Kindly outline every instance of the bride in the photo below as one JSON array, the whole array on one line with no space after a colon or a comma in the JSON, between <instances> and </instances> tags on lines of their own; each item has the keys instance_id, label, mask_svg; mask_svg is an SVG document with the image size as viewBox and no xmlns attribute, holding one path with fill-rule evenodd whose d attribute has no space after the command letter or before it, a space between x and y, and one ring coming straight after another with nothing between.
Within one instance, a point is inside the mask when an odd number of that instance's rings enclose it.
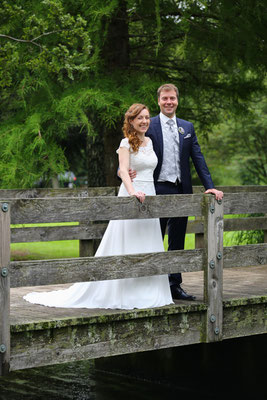
<instances>
[{"instance_id":1,"label":"bride","mask_svg":"<svg viewBox=\"0 0 267 400\"><path fill-rule=\"evenodd\" d=\"M26 295L24 299L31 303L52 307L73 308L87 308L126 309L158 307L173 303L167 275L154 276L89 282L82 282L76 283L66 289L47 292L33 292ZM133 104L125 114L123 129L124 136L117 151L119 159L119 169L122 182L117 196L134 196L141 202L145 202L145 195L155 195L155 191L153 179L153 172L157 164L157 157L153 150L151 138L144 136L150 125L150 117L148 108L142 104ZM97 251L94 257L164 251L159 220L155 219L122 220L110 221ZM132 182L129 174L129 169L136 170L136 176Z\"/></svg>"}]
</instances>

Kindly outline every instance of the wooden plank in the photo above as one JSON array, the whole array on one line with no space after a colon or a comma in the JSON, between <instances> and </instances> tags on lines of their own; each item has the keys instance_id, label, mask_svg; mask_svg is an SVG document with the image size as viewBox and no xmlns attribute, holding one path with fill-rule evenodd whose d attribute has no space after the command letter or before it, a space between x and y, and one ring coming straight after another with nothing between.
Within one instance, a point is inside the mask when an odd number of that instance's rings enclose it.
<instances>
[{"instance_id":1,"label":"wooden plank","mask_svg":"<svg viewBox=\"0 0 267 400\"><path fill-rule=\"evenodd\" d=\"M40 227L33 227L11 228L11 242L14 243L36 242L49 241L74 240L82 240L101 239L107 227L107 223L103 223L93 224L89 223L75 226ZM267 229L267 217L251 217L249 218L242 218L224 219L224 231L256 230ZM200 220L198 221L188 221L187 229L187 233L199 234L199 238L203 240L204 226L204 222ZM202 248L203 246L196 246L196 248Z\"/></svg>"},{"instance_id":2,"label":"wooden plank","mask_svg":"<svg viewBox=\"0 0 267 400\"><path fill-rule=\"evenodd\" d=\"M224 302L224 310L223 333L223 339L227 339L236 338L255 335L262 334L266 335L267 331L267 296L262 296L246 299L235 299Z\"/></svg>"},{"instance_id":3,"label":"wooden plank","mask_svg":"<svg viewBox=\"0 0 267 400\"><path fill-rule=\"evenodd\" d=\"M52 308L29 304L25 307L24 295L33 289L24 287L11 290L12 294L11 335L12 342L11 357L11 369L16 369L68 361L72 356L72 349L74 360L100 356L114 355L115 351L119 352L121 347L121 353L134 352L140 343L142 350L152 350L162 346L169 347L204 342L206 338L205 332L206 326L205 315L207 307L202 301L202 291L195 302L179 301L175 305L143 310L101 310ZM266 308L267 304L266 287L267 265L253 268L235 268L226 270L224 276L224 310L223 339L250 335L267 333L267 322ZM183 274L185 288L191 283L190 294L200 290L203 272ZM67 285L61 285L56 287L36 287L37 291L57 290Z\"/></svg>"},{"instance_id":4,"label":"wooden plank","mask_svg":"<svg viewBox=\"0 0 267 400\"><path fill-rule=\"evenodd\" d=\"M126 311L120 310L99 310L92 315L84 313L83 317L64 318L51 320L45 319L36 324L32 323L22 325L11 326L12 341L11 354L11 370L15 370L95 358L167 348L205 342L205 316L207 308L205 304L196 303L190 304L182 304L151 309ZM267 333L267 296L258 298L246 299L247 298L224 301L224 310L223 339Z\"/></svg>"},{"instance_id":5,"label":"wooden plank","mask_svg":"<svg viewBox=\"0 0 267 400\"><path fill-rule=\"evenodd\" d=\"M189 234L193 234L191 233L198 234L203 234L204 232L204 220L201 219L203 218L198 217L197 216L195 220L189 220L187 224L187 228L186 233Z\"/></svg>"},{"instance_id":6,"label":"wooden plank","mask_svg":"<svg viewBox=\"0 0 267 400\"><path fill-rule=\"evenodd\" d=\"M102 238L107 226L107 223L100 223L91 225L89 224L70 226L43 227L34 227L12 228L11 231L11 242L14 243L36 242L49 241L74 240L82 239L83 240L98 239Z\"/></svg>"},{"instance_id":7,"label":"wooden plank","mask_svg":"<svg viewBox=\"0 0 267 400\"><path fill-rule=\"evenodd\" d=\"M224 221L224 231L232 231L253 230L258 230L267 229L267 217L249 217L247 218L235 218L231 219L225 218Z\"/></svg>"},{"instance_id":8,"label":"wooden plank","mask_svg":"<svg viewBox=\"0 0 267 400\"><path fill-rule=\"evenodd\" d=\"M267 192L253 192L251 193L246 193L246 196L242 193L226 193L224 197L224 214L236 214L259 213L267 213Z\"/></svg>"},{"instance_id":9,"label":"wooden plank","mask_svg":"<svg viewBox=\"0 0 267 400\"><path fill-rule=\"evenodd\" d=\"M68 259L47 260L35 261L13 261L10 266L11 274L11 287L32 286L89 281L115 279L145 276L159 275L178 272L197 271L203 269L203 250L177 250L175 251L118 256L100 257L87 257Z\"/></svg>"},{"instance_id":10,"label":"wooden plank","mask_svg":"<svg viewBox=\"0 0 267 400\"><path fill-rule=\"evenodd\" d=\"M195 235L195 248L203 248L204 246L204 221L203 217L195 217L195 221L191 221L195 223L194 228L198 230L200 229L201 231L201 233L196 232ZM187 233L189 233L190 229L190 224L187 224Z\"/></svg>"},{"instance_id":11,"label":"wooden plank","mask_svg":"<svg viewBox=\"0 0 267 400\"><path fill-rule=\"evenodd\" d=\"M231 231L254 230L267 230L267 217L249 217L245 218L224 218L224 231ZM193 221L188 221L187 228L187 233L192 233L199 234L204 233L204 225L203 221L199 220Z\"/></svg>"},{"instance_id":12,"label":"wooden plank","mask_svg":"<svg viewBox=\"0 0 267 400\"><path fill-rule=\"evenodd\" d=\"M139 203L137 199L133 197L100 197L78 198L21 199L17 200L11 199L11 223L15 224L57 222L81 222L85 223L98 220L137 219L142 219L158 217L168 217L194 215L201 215L201 203L202 195L163 195L161 196L147 196L144 204Z\"/></svg>"},{"instance_id":13,"label":"wooden plank","mask_svg":"<svg viewBox=\"0 0 267 400\"><path fill-rule=\"evenodd\" d=\"M10 365L10 279L9 274L10 252L10 209L8 203L0 203L0 376L8 373Z\"/></svg>"},{"instance_id":14,"label":"wooden plank","mask_svg":"<svg viewBox=\"0 0 267 400\"><path fill-rule=\"evenodd\" d=\"M23 198L47 198L78 197L80 198L98 196L117 196L118 187L89 187L87 188L60 188L56 189L48 188L43 188L21 189L0 189L0 199Z\"/></svg>"},{"instance_id":15,"label":"wooden plank","mask_svg":"<svg viewBox=\"0 0 267 400\"><path fill-rule=\"evenodd\" d=\"M243 185L241 186L216 186L216 189L223 191L225 193L235 193L262 192L267 192L267 185ZM202 186L193 186L193 193L204 193L206 189Z\"/></svg>"},{"instance_id":16,"label":"wooden plank","mask_svg":"<svg viewBox=\"0 0 267 400\"><path fill-rule=\"evenodd\" d=\"M81 239L83 240L79 240L79 256L81 257L85 257L94 256L98 247L100 243L100 240L87 240ZM85 229L89 230L95 228L93 227L98 225L97 224L93 222L88 223L90 224L84 224L80 223L80 225L85 227Z\"/></svg>"},{"instance_id":17,"label":"wooden plank","mask_svg":"<svg viewBox=\"0 0 267 400\"><path fill-rule=\"evenodd\" d=\"M227 247L224 248L224 268L230 268L235 267L263 265L267 264L267 244L263 243L262 244L237 246Z\"/></svg>"},{"instance_id":18,"label":"wooden plank","mask_svg":"<svg viewBox=\"0 0 267 400\"><path fill-rule=\"evenodd\" d=\"M164 307L147 310L137 310L114 312L71 320L54 321L44 321L45 330L40 330L31 329L24 331L12 331L11 370L21 369L74 361L152 350L197 343L202 342L202 333L205 322L205 314L206 306L202 304L196 304L177 307Z\"/></svg>"},{"instance_id":19,"label":"wooden plank","mask_svg":"<svg viewBox=\"0 0 267 400\"><path fill-rule=\"evenodd\" d=\"M65 197L81 197L104 196L109 195L113 196L117 194L119 187L115 186L113 187L98 187L76 188L60 188L56 189L50 188L40 188L18 189L0 189L0 199L21 198L30 198ZM244 185L242 186L217 186L216 188L223 191L225 193L263 192L267 192L267 185ZM203 186L193 186L193 193L196 194L204 193L205 190Z\"/></svg>"},{"instance_id":20,"label":"wooden plank","mask_svg":"<svg viewBox=\"0 0 267 400\"><path fill-rule=\"evenodd\" d=\"M204 298L208 305L207 316L207 342L219 341L222 337L222 331L223 309L222 304L223 282L223 202L220 204L216 201L214 197L203 197L203 212L205 220L204 243L205 258L204 267Z\"/></svg>"},{"instance_id":21,"label":"wooden plank","mask_svg":"<svg viewBox=\"0 0 267 400\"><path fill-rule=\"evenodd\" d=\"M63 198L31 199L9 200L12 206L11 211L11 220L12 224L52 222L74 222L79 221L89 223L87 222L96 220L123 219L142 219L156 217L190 216L191 215L200 216L202 195L166 195L162 196L148 196L144 204L140 204L134 197L115 197ZM224 206L226 214L250 213L263 213L267 212L267 192L265 193L250 193L246 194L245 199L243 194L226 194L224 198Z\"/></svg>"},{"instance_id":22,"label":"wooden plank","mask_svg":"<svg viewBox=\"0 0 267 400\"><path fill-rule=\"evenodd\" d=\"M189 272L198 271L203 269L203 249L197 249L195 250L180 250L168 252L106 257L89 257L70 259L47 260L35 261L13 261L10 266L11 274L11 287L29 286L44 285L62 283L73 283L79 281L90 281L97 280L116 279L128 277L146 276L176 272ZM224 268L229 268L243 266L263 265L267 263L267 244L226 247L224 249Z\"/></svg>"}]
</instances>

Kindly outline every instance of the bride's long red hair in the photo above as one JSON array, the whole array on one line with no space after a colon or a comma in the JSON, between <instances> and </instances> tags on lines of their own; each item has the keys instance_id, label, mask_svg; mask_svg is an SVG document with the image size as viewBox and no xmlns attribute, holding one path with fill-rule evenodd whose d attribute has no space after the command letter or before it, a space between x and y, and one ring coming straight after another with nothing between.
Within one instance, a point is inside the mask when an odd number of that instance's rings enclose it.
<instances>
[{"instance_id":1,"label":"bride's long red hair","mask_svg":"<svg viewBox=\"0 0 267 400\"><path fill-rule=\"evenodd\" d=\"M147 109L149 113L149 111L148 107L143 104L137 103L131 105L125 114L123 126L122 130L123 130L124 137L128 138L129 143L131 148L133 152L138 152L140 146L142 142L141 141L137 135L136 131L133 127L131 123L139 114L142 110Z\"/></svg>"}]
</instances>

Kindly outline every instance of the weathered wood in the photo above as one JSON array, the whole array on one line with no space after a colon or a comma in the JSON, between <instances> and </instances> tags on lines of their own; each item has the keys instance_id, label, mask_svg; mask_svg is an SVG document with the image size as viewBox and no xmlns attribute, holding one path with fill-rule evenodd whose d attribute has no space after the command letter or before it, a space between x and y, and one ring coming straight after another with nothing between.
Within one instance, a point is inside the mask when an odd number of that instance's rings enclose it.
<instances>
[{"instance_id":1,"label":"weathered wood","mask_svg":"<svg viewBox=\"0 0 267 400\"><path fill-rule=\"evenodd\" d=\"M26 303L22 297L33 288L20 288L12 289L11 338L11 369L17 369L69 361L134 352L140 350L144 351L189 344L205 342L206 316L207 305L202 303L202 271L184 274L184 284L190 293L199 293L196 302L178 301L175 305L143 310L102 310L50 308ZM233 268L225 270L224 279L224 308L223 339L250 335L267 333L267 317L266 312L267 300L265 283L267 271L266 266L250 268ZM57 290L67 285L61 285L56 287L36 287L37 291Z\"/></svg>"},{"instance_id":2,"label":"weathered wood","mask_svg":"<svg viewBox=\"0 0 267 400\"><path fill-rule=\"evenodd\" d=\"M42 188L20 189L0 189L0 199L21 198L31 198L64 197L81 197L104 196L109 195L113 196L117 194L119 186L115 186L113 187L98 187L76 188L61 188L57 189L49 188ZM225 193L264 192L267 192L267 186L261 185L247 185L245 186L217 186L217 190L221 190ZM193 186L193 193L196 194L200 193L204 193L205 190L203 186Z\"/></svg>"},{"instance_id":3,"label":"weathered wood","mask_svg":"<svg viewBox=\"0 0 267 400\"><path fill-rule=\"evenodd\" d=\"M8 203L0 203L0 376L9 373L10 357L10 280L9 273L10 251L10 209Z\"/></svg>"},{"instance_id":4,"label":"weathered wood","mask_svg":"<svg viewBox=\"0 0 267 400\"><path fill-rule=\"evenodd\" d=\"M127 219L142 219L156 217L190 216L190 215L201 216L201 203L202 195L163 195L161 196L147 196L145 203L141 204L134 197L117 197L71 198L23 199L17 200L11 199L11 222L14 224L52 222L74 222L79 221L87 223L94 220ZM226 214L267 212L267 192L265 193L248 193L244 198L243 194L226 194L224 197L224 206Z\"/></svg>"},{"instance_id":5,"label":"weathered wood","mask_svg":"<svg viewBox=\"0 0 267 400\"><path fill-rule=\"evenodd\" d=\"M195 228L201 229L201 233L195 233L195 248L203 248L204 246L204 221L203 217L195 217L195 221L191 221L194 222L195 222ZM187 234L189 230L190 232L190 226L188 223L187 230Z\"/></svg>"},{"instance_id":6,"label":"weathered wood","mask_svg":"<svg viewBox=\"0 0 267 400\"><path fill-rule=\"evenodd\" d=\"M43 285L89 281L114 279L158 275L179 272L197 271L202 269L203 250L178 250L176 251L117 256L97 257L87 257L68 259L64 259L33 261L13 261L10 266L11 274L11 287Z\"/></svg>"},{"instance_id":7,"label":"weathered wood","mask_svg":"<svg viewBox=\"0 0 267 400\"><path fill-rule=\"evenodd\" d=\"M80 240L79 243L79 256L81 257L85 257L94 256L101 241L93 239L94 240Z\"/></svg>"},{"instance_id":8,"label":"weathered wood","mask_svg":"<svg viewBox=\"0 0 267 400\"><path fill-rule=\"evenodd\" d=\"M84 310L76 310L76 317L47 319L36 323L27 323L19 325L11 325L12 342L11 353L11 370L21 369L72 361L97 358L142 351L146 351L206 342L205 330L207 305L200 303L185 303L151 309L126 311L120 310L96 310L90 314ZM249 298L242 298L224 301L223 339L246 336L253 334L267 334L267 296Z\"/></svg>"},{"instance_id":9,"label":"weathered wood","mask_svg":"<svg viewBox=\"0 0 267 400\"><path fill-rule=\"evenodd\" d=\"M74 226L55 226L51 227L47 226L35 227L31 227L11 228L11 243L17 243L36 242L49 241L76 240L89 241L93 239L100 239L102 238L107 226L106 222L95 224L91 224L90 222L87 224L82 224ZM251 217L249 218L242 218L224 219L224 231L256 230L267 229L267 217ZM204 222L200 220L195 221L188 221L187 229L187 233L192 233L197 234L196 248L203 248L203 244ZM95 245L93 255L96 250ZM200 241L198 243L198 236Z\"/></svg>"},{"instance_id":10,"label":"weathered wood","mask_svg":"<svg viewBox=\"0 0 267 400\"><path fill-rule=\"evenodd\" d=\"M267 213L267 192L252 192L250 193L246 193L246 196L242 193L226 193L224 197L224 214L235 214L258 213Z\"/></svg>"},{"instance_id":11,"label":"weathered wood","mask_svg":"<svg viewBox=\"0 0 267 400\"><path fill-rule=\"evenodd\" d=\"M17 369L68 361L99 357L209 341L220 340L230 337L236 328L236 336L267 332L266 321L266 295L251 299L233 300L228 303L222 300L222 259L216 258L222 250L223 216L222 206L216 203L213 196L207 195L203 200L206 206L215 205L215 212L206 211L205 237L208 241L203 249L95 258L91 257L72 259L17 262L12 262L9 267L12 286L41 285L82 281L112 279L194 271L198 273L205 267L205 305L199 301L154 309L125 312L119 310L95 311L93 315L91 310L74 319L69 317L50 319L44 316L45 307L31 305L26 308L30 315L35 309L39 310L39 322L26 323L11 326L12 335L11 368ZM191 215L200 216L202 212L200 201L204 195L187 195L148 197L142 206L135 198L96 197L56 198L11 200L14 210L11 215L12 223L28 223L78 221L84 225L71 227L76 236L95 220L146 218L165 216L182 216ZM260 191L256 193L226 193L224 199L226 214L266 212L266 193ZM225 248L224 255L225 268L241 265L261 265L267 263L267 244ZM222 323L222 308L224 304L226 319ZM210 261L214 261L214 268L211 267ZM215 322L211 321L211 316L215 316ZM255 225L260 220L255 219Z\"/></svg>"},{"instance_id":12,"label":"weathered wood","mask_svg":"<svg viewBox=\"0 0 267 400\"><path fill-rule=\"evenodd\" d=\"M236 246L228 247L224 247L224 268L240 267L245 266L243 267L250 266L263 265L267 264L267 244L263 244Z\"/></svg>"},{"instance_id":13,"label":"weathered wood","mask_svg":"<svg viewBox=\"0 0 267 400\"><path fill-rule=\"evenodd\" d=\"M100 239L102 238L108 224L103 222L104 223L92 224L94 225L86 224L71 226L56 226L33 227L11 228L11 242L14 243L37 242L48 241L75 240L83 240Z\"/></svg>"},{"instance_id":14,"label":"weathered wood","mask_svg":"<svg viewBox=\"0 0 267 400\"><path fill-rule=\"evenodd\" d=\"M202 234L195 234L195 248L203 248L204 246L204 234L200 233Z\"/></svg>"},{"instance_id":15,"label":"weathered wood","mask_svg":"<svg viewBox=\"0 0 267 400\"><path fill-rule=\"evenodd\" d=\"M226 218L224 220L224 231L232 231L253 230L258 230L267 229L267 217L249 217L247 218L232 218L234 219Z\"/></svg>"},{"instance_id":16,"label":"weathered wood","mask_svg":"<svg viewBox=\"0 0 267 400\"><path fill-rule=\"evenodd\" d=\"M225 193L238 193L259 192L266 192L267 190L267 186L265 185L244 185L242 186L216 186L216 189L223 191ZM204 193L205 191L204 187L202 186L193 186L193 193Z\"/></svg>"},{"instance_id":17,"label":"weathered wood","mask_svg":"<svg viewBox=\"0 0 267 400\"><path fill-rule=\"evenodd\" d=\"M245 218L224 218L224 232L229 231L253 230L267 230L267 217L249 217ZM188 221L187 228L187 233L191 233L200 234L204 233L204 224L199 218L194 221Z\"/></svg>"},{"instance_id":18,"label":"weathered wood","mask_svg":"<svg viewBox=\"0 0 267 400\"><path fill-rule=\"evenodd\" d=\"M264 243L267 243L267 227L264 226L263 230L264 228ZM265 217L267 217L267 214L265 214Z\"/></svg>"},{"instance_id":19,"label":"weathered wood","mask_svg":"<svg viewBox=\"0 0 267 400\"><path fill-rule=\"evenodd\" d=\"M21 200L10 199L11 207L11 223L14 224L55 222L81 222L86 223L97 220L101 221L123 219L142 219L158 217L171 217L176 216L201 215L201 203L202 195L165 195L163 196L147 196L145 203L141 204L136 198L130 197L101 197L79 198L19 199ZM165 206L167 201L168 207Z\"/></svg>"},{"instance_id":20,"label":"weathered wood","mask_svg":"<svg viewBox=\"0 0 267 400\"><path fill-rule=\"evenodd\" d=\"M80 239L79 242L79 256L81 257L85 257L94 256L98 247L100 243L100 240L88 240ZM86 224L80 223L80 226L83 226L85 229L93 231L91 230L93 230L95 226L99 225L99 224L92 222L88 223L90 224Z\"/></svg>"},{"instance_id":21,"label":"weathered wood","mask_svg":"<svg viewBox=\"0 0 267 400\"><path fill-rule=\"evenodd\" d=\"M46 334L41 330L36 330L31 326L26 332L21 331L15 332L12 328L11 370L20 369L73 361L103 357L135 352L153 350L202 342L202 333L205 317L206 305L196 304L177 307L165 307L147 310L135 310L128 312L113 313L81 318L75 320L49 321L46 325Z\"/></svg>"},{"instance_id":22,"label":"weathered wood","mask_svg":"<svg viewBox=\"0 0 267 400\"><path fill-rule=\"evenodd\" d=\"M259 296L261 297L256 297L244 299L233 299L229 301L224 301L223 326L223 340L228 339L261 334L267 334L267 296Z\"/></svg>"},{"instance_id":23,"label":"weathered wood","mask_svg":"<svg viewBox=\"0 0 267 400\"><path fill-rule=\"evenodd\" d=\"M223 282L223 202L220 204L216 201L214 197L203 197L203 212L205 220L204 245L205 252L204 273L204 298L208 305L207 316L207 342L218 341L222 339L222 329L223 309L222 304Z\"/></svg>"},{"instance_id":24,"label":"weathered wood","mask_svg":"<svg viewBox=\"0 0 267 400\"><path fill-rule=\"evenodd\" d=\"M78 197L80 198L96 196L117 196L117 187L89 187L87 188L61 188L57 189L47 188L18 189L0 189L0 199L6 199L17 198L15 199L24 198L47 198Z\"/></svg>"},{"instance_id":25,"label":"weathered wood","mask_svg":"<svg viewBox=\"0 0 267 400\"><path fill-rule=\"evenodd\" d=\"M31 227L11 228L11 243L17 243L36 242L49 241L76 240L89 241L93 239L101 239L107 227L107 223L103 223L93 224L89 223L75 226ZM224 231L256 230L267 229L267 217L256 217L254 218L242 218L224 219ZM195 233L197 238L195 243L197 248L203 248L203 244L204 222L199 220L200 221L189 221L187 227L187 233ZM95 244L93 255L96 250ZM200 241L198 243L198 236Z\"/></svg>"},{"instance_id":26,"label":"weathered wood","mask_svg":"<svg viewBox=\"0 0 267 400\"><path fill-rule=\"evenodd\" d=\"M165 274L173 272L190 272L202 270L204 261L204 253L203 249L197 249L193 250L180 250L168 252L153 253L130 255L103 257L88 257L68 259L25 261L14 261L10 263L11 279L11 287L43 285L63 283L72 283L76 282L125 278L128 277L149 276L159 274ZM227 247L224 248L224 268L229 268L242 266L261 265L267 264L267 244L259 244L255 245L250 245Z\"/></svg>"}]
</instances>

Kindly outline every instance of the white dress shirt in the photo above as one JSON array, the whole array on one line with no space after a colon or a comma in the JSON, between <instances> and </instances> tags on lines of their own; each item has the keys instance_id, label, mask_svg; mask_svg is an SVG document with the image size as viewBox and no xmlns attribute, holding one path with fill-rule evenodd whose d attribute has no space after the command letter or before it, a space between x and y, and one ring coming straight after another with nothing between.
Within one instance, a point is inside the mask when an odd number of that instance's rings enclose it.
<instances>
[{"instance_id":1,"label":"white dress shirt","mask_svg":"<svg viewBox=\"0 0 267 400\"><path fill-rule=\"evenodd\" d=\"M176 121L176 116L171 118L172 122L172 129L168 122L170 119L162 113L160 113L160 119L163 137L163 160L161 169L158 181L161 182L167 181L175 183L178 179L179 182L181 179L180 166L179 143L179 136L178 129Z\"/></svg>"}]
</instances>

